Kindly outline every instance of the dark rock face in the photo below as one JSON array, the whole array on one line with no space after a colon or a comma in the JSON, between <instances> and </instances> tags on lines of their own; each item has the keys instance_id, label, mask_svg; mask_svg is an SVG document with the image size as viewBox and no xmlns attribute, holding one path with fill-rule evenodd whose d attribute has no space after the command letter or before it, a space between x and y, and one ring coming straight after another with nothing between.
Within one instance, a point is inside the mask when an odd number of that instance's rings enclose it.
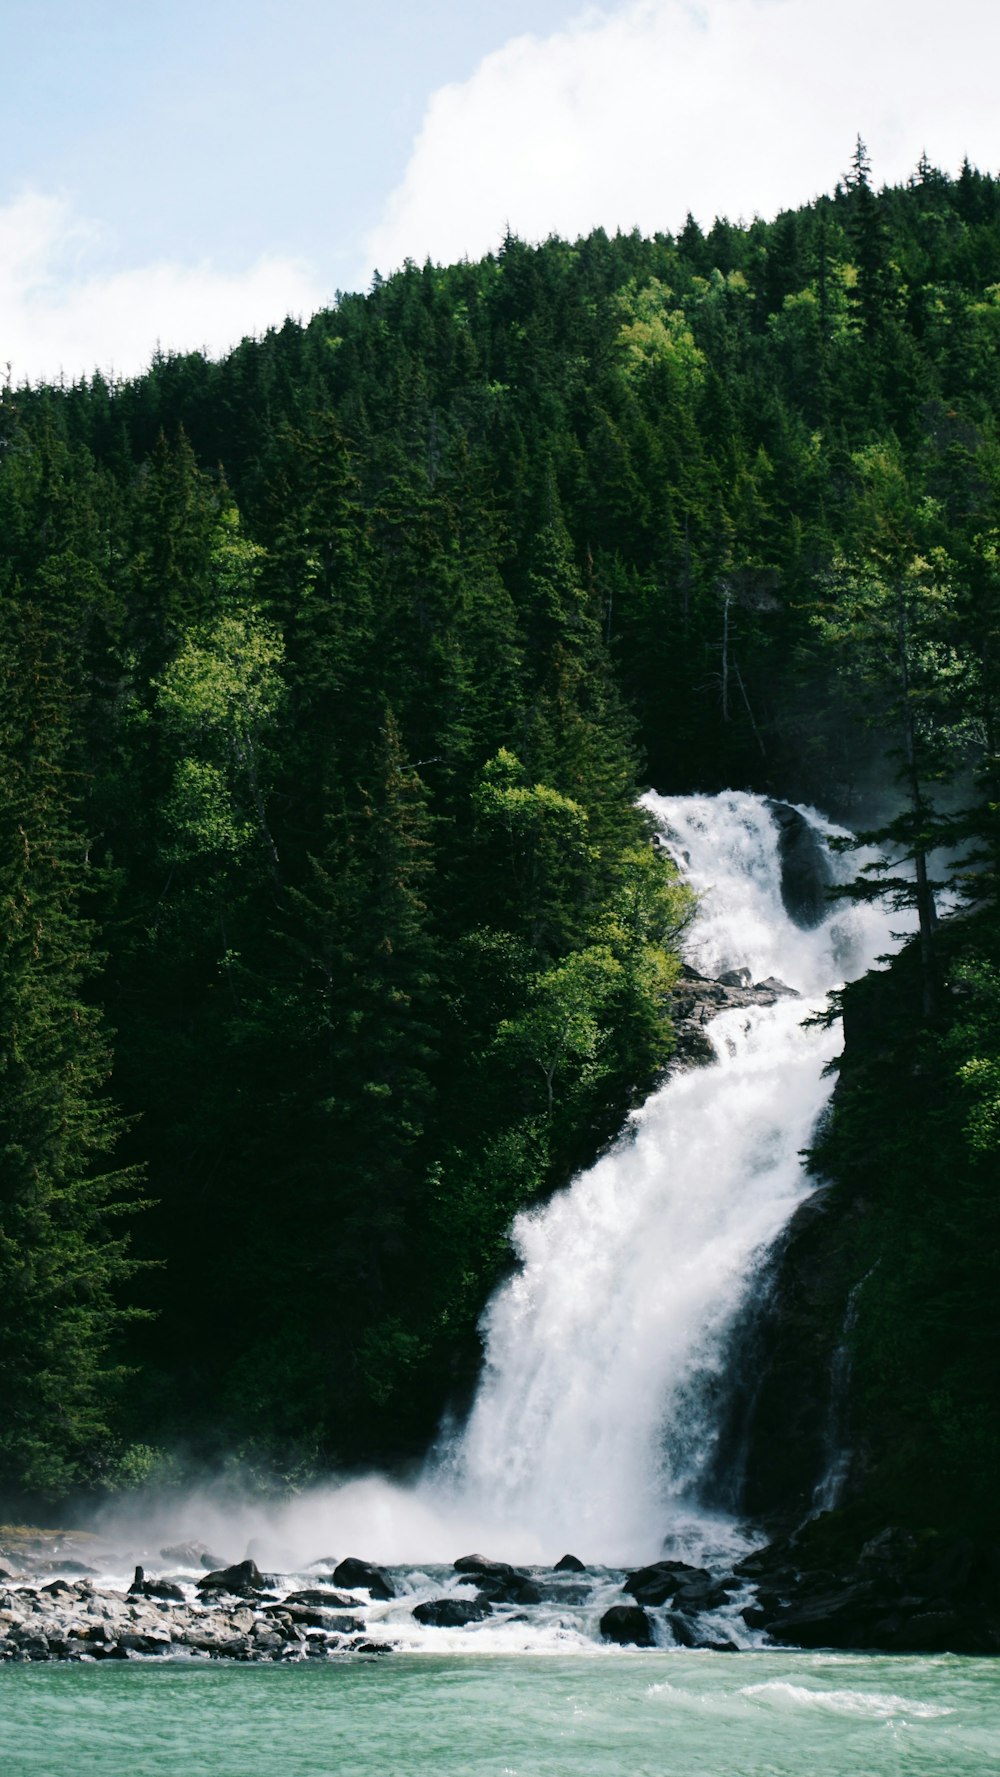
<instances>
[{"instance_id":1,"label":"dark rock face","mask_svg":"<svg viewBox=\"0 0 1000 1777\"><path fill-rule=\"evenodd\" d=\"M798 997L795 989L773 977L756 984L751 982L748 969L728 970L717 979L704 976L687 964L681 967L673 992L671 1011L676 1040L676 1056L681 1065L698 1065L714 1060L714 1052L705 1027L720 1013L729 1009L760 1005L769 1006L786 997Z\"/></svg>"},{"instance_id":2,"label":"dark rock face","mask_svg":"<svg viewBox=\"0 0 1000 1777\"><path fill-rule=\"evenodd\" d=\"M623 1645L646 1647L654 1645L651 1622L645 1610L637 1605L615 1605L603 1614L600 1620L600 1633L604 1639Z\"/></svg>"},{"instance_id":3,"label":"dark rock face","mask_svg":"<svg viewBox=\"0 0 1000 1777\"><path fill-rule=\"evenodd\" d=\"M904 1531L890 1528L856 1548L837 1547L837 1532L820 1521L750 1557L737 1570L758 1584L758 1603L742 1612L749 1626L764 1629L773 1641L789 1645L907 1653L957 1653L1000 1654L1000 1545L931 1536L919 1539Z\"/></svg>"},{"instance_id":4,"label":"dark rock face","mask_svg":"<svg viewBox=\"0 0 1000 1777\"><path fill-rule=\"evenodd\" d=\"M781 895L786 911L795 924L807 930L816 928L828 914L831 906L827 891L832 879L829 858L816 833L799 811L787 803L771 801L768 805L779 827L779 855L781 863Z\"/></svg>"},{"instance_id":5,"label":"dark rock face","mask_svg":"<svg viewBox=\"0 0 1000 1777\"><path fill-rule=\"evenodd\" d=\"M798 1208L770 1259L750 1305L732 1333L728 1354L729 1395L706 1497L777 1532L786 1532L805 1519L833 1455L831 1434L853 1443L845 1402L835 1400L836 1358L843 1341L854 1275L850 1251L857 1217L863 1207L838 1198L823 1186Z\"/></svg>"},{"instance_id":6,"label":"dark rock face","mask_svg":"<svg viewBox=\"0 0 1000 1777\"><path fill-rule=\"evenodd\" d=\"M332 1576L336 1585L354 1589L367 1589L373 1599L390 1600L396 1596L396 1589L392 1580L384 1570L357 1558L346 1558L338 1564Z\"/></svg>"},{"instance_id":7,"label":"dark rock face","mask_svg":"<svg viewBox=\"0 0 1000 1777\"><path fill-rule=\"evenodd\" d=\"M566 1554L555 1564L554 1572L586 1572L586 1565L573 1554Z\"/></svg>"},{"instance_id":8,"label":"dark rock face","mask_svg":"<svg viewBox=\"0 0 1000 1777\"><path fill-rule=\"evenodd\" d=\"M412 1614L415 1620L424 1626L459 1628L483 1620L491 1614L491 1606L486 1602L471 1601L445 1597L424 1602L414 1608Z\"/></svg>"},{"instance_id":9,"label":"dark rock face","mask_svg":"<svg viewBox=\"0 0 1000 1777\"><path fill-rule=\"evenodd\" d=\"M210 1572L197 1582L199 1591L226 1591L236 1595L264 1591L265 1581L254 1561L248 1559L242 1562L215 1572Z\"/></svg>"},{"instance_id":10,"label":"dark rock face","mask_svg":"<svg viewBox=\"0 0 1000 1777\"><path fill-rule=\"evenodd\" d=\"M662 1561L627 1575L622 1589L643 1605L657 1607L669 1602L675 1609L697 1612L715 1609L727 1601L727 1584L714 1579L707 1570L694 1567L681 1561Z\"/></svg>"}]
</instances>

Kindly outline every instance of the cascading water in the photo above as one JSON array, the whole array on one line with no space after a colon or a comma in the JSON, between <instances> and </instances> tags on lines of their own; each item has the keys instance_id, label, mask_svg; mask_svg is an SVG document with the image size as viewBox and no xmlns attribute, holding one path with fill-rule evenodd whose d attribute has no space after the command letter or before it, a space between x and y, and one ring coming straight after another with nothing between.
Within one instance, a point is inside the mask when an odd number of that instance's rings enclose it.
<instances>
[{"instance_id":1,"label":"cascading water","mask_svg":"<svg viewBox=\"0 0 1000 1777\"><path fill-rule=\"evenodd\" d=\"M851 869L823 846L835 830L819 816L742 793L644 799L701 902L686 948L690 965L708 977L745 969L755 983L773 976L796 992L722 1011L708 1027L716 1065L679 1071L635 1114L618 1146L542 1208L518 1216L511 1237L522 1264L485 1311L485 1369L469 1422L408 1489L376 1477L323 1487L271 1512L192 1495L183 1514L144 1512L139 1544L119 1513L114 1538L142 1561L159 1544L204 1535L234 1557L242 1546L269 1568L300 1572L324 1550L366 1555L396 1569L398 1599L358 1604L379 1641L404 1647L487 1644L508 1649L595 1645L601 1611L621 1597L622 1567L669 1553L714 1569L730 1565L742 1542L732 1521L699 1508L699 1483L713 1464L729 1339L777 1236L810 1187L799 1160L831 1089L823 1069L840 1042L837 1029L803 1025L831 987L865 969L892 942L882 909L839 902L829 914L806 882L799 923L789 915L789 857L817 861L827 877L847 876ZM471 1547L523 1564L550 1563L565 1549L596 1565L585 1580L547 1573L526 1616L517 1599L468 1629L422 1628L411 1613L418 1600L468 1595L478 1582L445 1566ZM737 1598L726 1612L704 1618L713 1633L748 1643ZM656 1635L670 1646L674 1629L663 1616Z\"/></svg>"},{"instance_id":2,"label":"cascading water","mask_svg":"<svg viewBox=\"0 0 1000 1777\"><path fill-rule=\"evenodd\" d=\"M831 1089L823 1068L838 1047L838 1032L802 1024L833 985L868 966L888 938L882 913L841 908L809 932L793 922L783 903L778 824L765 801L747 793L645 800L702 902L687 953L706 976L746 967L754 981L777 976L802 996L721 1013L709 1029L717 1065L677 1074L635 1114L625 1140L542 1209L520 1215L511 1235L522 1266L487 1309L485 1372L468 1425L450 1459L450 1487L465 1516L479 1517L498 1546L578 1547L606 1563L650 1559L662 1542L689 1550L721 1528L699 1523L689 1504L713 1446L712 1386L723 1360L724 1338L770 1246L809 1187L799 1158ZM836 830L810 811L808 821L820 837Z\"/></svg>"}]
</instances>

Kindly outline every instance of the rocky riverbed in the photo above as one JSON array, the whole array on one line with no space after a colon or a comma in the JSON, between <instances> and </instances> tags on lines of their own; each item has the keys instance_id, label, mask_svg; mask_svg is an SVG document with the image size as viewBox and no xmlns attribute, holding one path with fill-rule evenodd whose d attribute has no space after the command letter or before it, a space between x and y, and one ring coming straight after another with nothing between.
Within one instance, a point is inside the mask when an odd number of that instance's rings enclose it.
<instances>
[{"instance_id":1,"label":"rocky riverbed","mask_svg":"<svg viewBox=\"0 0 1000 1777\"><path fill-rule=\"evenodd\" d=\"M629 1572L586 1564L569 1554L551 1567L519 1567L475 1553L448 1567L383 1568L357 1558L321 1559L294 1574L263 1573L251 1557L225 1567L199 1542L164 1548L156 1565L137 1565L125 1584L110 1572L121 1558L81 1534L0 1531L0 1659L11 1661L93 1661L150 1657L278 1661L379 1655L397 1650L568 1651L590 1643L729 1652L772 1644L908 1652L1000 1653L1000 1550L958 1541L925 1543L893 1529L869 1539L838 1572L839 1539L822 1522L716 1572L669 1558Z\"/></svg>"},{"instance_id":2,"label":"rocky riverbed","mask_svg":"<svg viewBox=\"0 0 1000 1777\"><path fill-rule=\"evenodd\" d=\"M730 1575L727 1588L687 1562L664 1563L629 1574L565 1556L552 1567L518 1567L477 1554L461 1557L450 1567L386 1569L356 1558L320 1560L295 1574L263 1573L252 1558L227 1566L214 1566L212 1552L197 1542L165 1548L156 1564L136 1565L128 1585L108 1576L122 1558L82 1536L37 1532L0 1535L0 1658L10 1661L99 1660L165 1656L256 1661L315 1659L470 1645L468 1637L505 1650L604 1644L733 1648L754 1638L734 1616L736 1641L725 1635L713 1613L748 1595L745 1583Z\"/></svg>"}]
</instances>

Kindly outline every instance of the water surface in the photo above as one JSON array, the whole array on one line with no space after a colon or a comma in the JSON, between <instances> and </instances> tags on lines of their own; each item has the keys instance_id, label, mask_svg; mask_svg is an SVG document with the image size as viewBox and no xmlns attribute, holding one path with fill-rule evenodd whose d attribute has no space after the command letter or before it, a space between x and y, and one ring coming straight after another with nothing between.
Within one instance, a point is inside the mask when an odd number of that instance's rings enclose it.
<instances>
[{"instance_id":1,"label":"water surface","mask_svg":"<svg viewBox=\"0 0 1000 1777\"><path fill-rule=\"evenodd\" d=\"M981 1777L1000 1766L1000 1665L959 1656L895 1657L801 1653L643 1653L596 1649L589 1657L409 1655L285 1666L241 1666L205 1661L133 1661L95 1665L17 1665L0 1669L0 1769L9 1777L301 1777L584 1777L939 1777Z\"/></svg>"}]
</instances>

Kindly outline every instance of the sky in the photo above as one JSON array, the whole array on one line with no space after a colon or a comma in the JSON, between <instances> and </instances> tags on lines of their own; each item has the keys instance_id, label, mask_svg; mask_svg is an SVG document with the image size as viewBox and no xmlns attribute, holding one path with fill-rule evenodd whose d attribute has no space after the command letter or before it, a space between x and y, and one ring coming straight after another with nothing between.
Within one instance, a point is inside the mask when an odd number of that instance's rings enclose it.
<instances>
[{"instance_id":1,"label":"sky","mask_svg":"<svg viewBox=\"0 0 1000 1777\"><path fill-rule=\"evenodd\" d=\"M1000 108L994 95L1000 43L999 0L694 0L627 0L591 7L574 0L177 0L3 0L3 102L0 108L0 366L10 361L14 380L141 372L155 349L220 351L293 315L303 318L409 259L445 262L493 250L508 227L528 241L604 228L677 231L690 210L702 224L772 214L834 188L861 133L878 183L906 180L922 152L953 174L966 154L980 169L1000 173Z\"/></svg>"}]
</instances>

